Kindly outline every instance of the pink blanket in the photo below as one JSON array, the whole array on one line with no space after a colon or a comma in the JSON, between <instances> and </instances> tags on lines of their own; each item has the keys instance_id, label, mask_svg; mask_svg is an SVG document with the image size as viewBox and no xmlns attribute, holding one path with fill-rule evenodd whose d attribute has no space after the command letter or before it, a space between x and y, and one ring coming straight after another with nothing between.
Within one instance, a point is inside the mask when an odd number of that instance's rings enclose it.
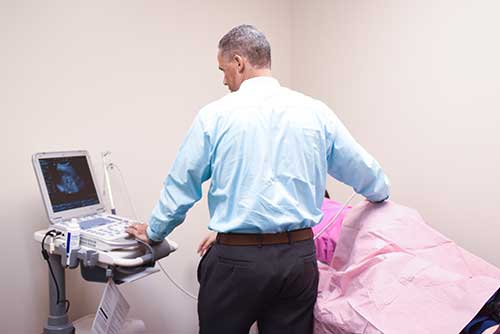
<instances>
[{"instance_id":1,"label":"pink blanket","mask_svg":"<svg viewBox=\"0 0 500 334\"><path fill-rule=\"evenodd\" d=\"M457 334L475 315L487 300L500 286L500 270L461 248L426 224L416 211L389 201L379 205L363 202L354 207L344 221L331 266L320 264L320 278L318 299L315 308L315 334L362 334Z\"/></svg>"},{"instance_id":2,"label":"pink blanket","mask_svg":"<svg viewBox=\"0 0 500 334\"><path fill-rule=\"evenodd\" d=\"M324 263L330 264L332 260L333 256L340 233L343 220L346 214L350 211L351 207L347 206L340 214L329 228L315 240L317 259ZM339 212L343 205L342 204L325 197L321 209L324 214L323 218L320 223L313 227L313 231L315 235L321 231L335 216Z\"/></svg>"}]
</instances>

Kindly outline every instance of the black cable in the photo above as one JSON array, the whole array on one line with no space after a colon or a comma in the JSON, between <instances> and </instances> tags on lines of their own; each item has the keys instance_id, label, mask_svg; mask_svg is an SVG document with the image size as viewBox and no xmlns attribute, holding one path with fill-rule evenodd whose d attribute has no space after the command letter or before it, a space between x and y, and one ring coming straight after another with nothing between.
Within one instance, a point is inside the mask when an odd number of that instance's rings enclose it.
<instances>
[{"instance_id":1,"label":"black cable","mask_svg":"<svg viewBox=\"0 0 500 334\"><path fill-rule=\"evenodd\" d=\"M54 230L49 230L44 236L42 240L41 246L42 250L42 255L43 257L47 262L51 276L55 285L57 294L57 304L59 304L60 298L60 293L59 286L54 274L51 264L49 260L49 255L47 251L44 246L45 245L45 241L48 235L49 236L53 237L56 235L53 233L57 232Z\"/></svg>"},{"instance_id":2,"label":"black cable","mask_svg":"<svg viewBox=\"0 0 500 334\"><path fill-rule=\"evenodd\" d=\"M65 313L68 313L70 306L70 301L67 299L65 299L66 306Z\"/></svg>"},{"instance_id":3,"label":"black cable","mask_svg":"<svg viewBox=\"0 0 500 334\"><path fill-rule=\"evenodd\" d=\"M50 230L45 234L42 240L41 247L41 252L43 257L46 261L48 265L50 273L56 288L57 297L57 301L56 304L59 304L63 302L67 305L66 306L65 312L67 313L70 307L70 301L66 299L64 300L60 300L60 291L59 286L52 268L51 264L49 260L49 255L47 251L44 246L45 245L45 241L48 236L54 237L58 235L63 234L62 233L55 230Z\"/></svg>"}]
</instances>

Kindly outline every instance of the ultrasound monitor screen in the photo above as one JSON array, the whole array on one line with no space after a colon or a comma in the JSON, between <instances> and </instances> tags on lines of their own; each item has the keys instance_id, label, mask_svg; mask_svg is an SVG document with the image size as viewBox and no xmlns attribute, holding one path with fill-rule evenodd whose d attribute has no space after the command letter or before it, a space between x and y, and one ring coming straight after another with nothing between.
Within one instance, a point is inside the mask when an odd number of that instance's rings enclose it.
<instances>
[{"instance_id":1,"label":"ultrasound monitor screen","mask_svg":"<svg viewBox=\"0 0 500 334\"><path fill-rule=\"evenodd\" d=\"M40 165L52 207L53 212L59 212L99 204L98 196L91 174L86 156L74 156L72 157L64 157L40 159Z\"/></svg>"}]
</instances>

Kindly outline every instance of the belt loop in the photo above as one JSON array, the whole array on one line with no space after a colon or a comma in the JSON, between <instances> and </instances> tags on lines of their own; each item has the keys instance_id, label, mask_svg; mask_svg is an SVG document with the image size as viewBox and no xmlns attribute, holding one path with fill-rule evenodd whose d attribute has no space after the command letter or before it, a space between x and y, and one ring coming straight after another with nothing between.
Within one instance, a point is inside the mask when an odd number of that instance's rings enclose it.
<instances>
[{"instance_id":1,"label":"belt loop","mask_svg":"<svg viewBox=\"0 0 500 334\"><path fill-rule=\"evenodd\" d=\"M287 233L288 241L289 245L292 245L293 243L292 235L290 231L285 232Z\"/></svg>"},{"instance_id":2,"label":"belt loop","mask_svg":"<svg viewBox=\"0 0 500 334\"><path fill-rule=\"evenodd\" d=\"M263 244L263 240L264 238L263 234L259 234L257 235L258 247L261 248L262 248Z\"/></svg>"},{"instance_id":3,"label":"belt loop","mask_svg":"<svg viewBox=\"0 0 500 334\"><path fill-rule=\"evenodd\" d=\"M221 237L220 233L217 233L216 238L216 243L219 244L220 244L220 241Z\"/></svg>"}]
</instances>

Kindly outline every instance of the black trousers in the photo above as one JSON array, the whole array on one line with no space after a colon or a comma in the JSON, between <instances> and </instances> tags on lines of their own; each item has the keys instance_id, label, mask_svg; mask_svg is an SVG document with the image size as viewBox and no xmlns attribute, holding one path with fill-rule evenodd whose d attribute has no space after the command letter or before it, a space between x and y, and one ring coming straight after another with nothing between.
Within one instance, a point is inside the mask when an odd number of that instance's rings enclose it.
<instances>
[{"instance_id":1,"label":"black trousers","mask_svg":"<svg viewBox=\"0 0 500 334\"><path fill-rule=\"evenodd\" d=\"M198 307L200 334L248 334L252 324L257 320L260 334L308 334L313 332L313 310L316 299L318 286L318 272L313 239L289 244L258 246L229 246L216 243L208 251L202 259L198 268L198 280L200 284Z\"/></svg>"}]
</instances>

